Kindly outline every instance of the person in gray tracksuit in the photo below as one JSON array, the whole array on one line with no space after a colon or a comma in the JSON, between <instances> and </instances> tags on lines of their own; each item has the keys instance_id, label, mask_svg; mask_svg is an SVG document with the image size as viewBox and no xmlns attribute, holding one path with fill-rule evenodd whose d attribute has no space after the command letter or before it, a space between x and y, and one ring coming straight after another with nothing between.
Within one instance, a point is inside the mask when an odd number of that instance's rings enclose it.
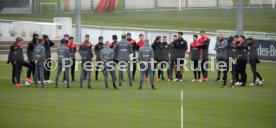
<instances>
[{"instance_id":1,"label":"person in gray tracksuit","mask_svg":"<svg viewBox=\"0 0 276 128\"><path fill-rule=\"evenodd\" d=\"M94 55L91 48L92 44L90 42L86 41L80 45L79 52L81 57L82 63L81 73L80 78L80 88L82 88L83 81L86 77L87 79L87 86L90 90L91 88L91 77L92 63L92 59L94 56Z\"/></svg>"},{"instance_id":2,"label":"person in gray tracksuit","mask_svg":"<svg viewBox=\"0 0 276 128\"><path fill-rule=\"evenodd\" d=\"M64 39L61 40L61 45L57 48L58 62L58 69L55 82L55 88L58 88L58 80L61 72L64 67L65 71L65 76L66 80L67 88L70 88L69 81L69 67L67 66L63 66L66 65L70 64L70 59L72 63L72 59L70 57L70 53L69 48L64 45L68 42L68 41ZM62 61L65 60L65 62L63 65Z\"/></svg>"},{"instance_id":3,"label":"person in gray tracksuit","mask_svg":"<svg viewBox=\"0 0 276 128\"><path fill-rule=\"evenodd\" d=\"M117 56L118 61L118 65L120 69L122 69L123 65L126 66L127 66L127 70L129 82L129 85L132 86L131 72L130 69L131 68L130 65L130 57L129 57L133 50L132 51L132 47L131 44L126 40L126 36L124 33L122 36L122 40L113 48L115 53L116 58ZM123 85L122 84L122 76L123 72L124 71L120 70L119 71L119 86Z\"/></svg>"},{"instance_id":4,"label":"person in gray tracksuit","mask_svg":"<svg viewBox=\"0 0 276 128\"><path fill-rule=\"evenodd\" d=\"M35 63L35 74L34 76L35 86L36 88L38 84L38 80L39 78L42 86L43 87L45 87L44 82L44 64L46 55L45 54L45 48L42 44L43 42L44 41L40 40L39 39L38 44L34 49L33 54L33 60Z\"/></svg>"},{"instance_id":5,"label":"person in gray tracksuit","mask_svg":"<svg viewBox=\"0 0 276 128\"><path fill-rule=\"evenodd\" d=\"M225 40L222 34L218 34L217 36L217 40L214 50L216 51L216 55L217 61L219 64L217 65L218 67L218 74L217 81L221 80L220 79L220 75L222 70L223 72L223 85L226 85L227 76L228 68L228 61L227 48L228 44L227 40ZM227 64L227 67L221 67L221 63L223 62Z\"/></svg>"},{"instance_id":6,"label":"person in gray tracksuit","mask_svg":"<svg viewBox=\"0 0 276 128\"><path fill-rule=\"evenodd\" d=\"M152 59L154 59L154 55L153 48L148 44L149 42L150 41L146 39L145 41L145 45L139 49L138 54L138 58L140 65L140 85L139 90L141 90L143 85L144 77L144 76L147 71L150 77L150 80L151 86L153 90L155 89L154 85L154 81L152 67L154 67L154 63L153 63Z\"/></svg>"},{"instance_id":7,"label":"person in gray tracksuit","mask_svg":"<svg viewBox=\"0 0 276 128\"><path fill-rule=\"evenodd\" d=\"M102 65L104 66L103 69L104 80L106 88L108 88L108 72L110 72L112 80L113 86L113 88L117 90L117 88L115 82L115 65L113 59L114 61L114 53L113 48L112 50L109 46L109 42L108 41L105 43L106 47L100 51L100 56L101 60L104 64Z\"/></svg>"}]
</instances>

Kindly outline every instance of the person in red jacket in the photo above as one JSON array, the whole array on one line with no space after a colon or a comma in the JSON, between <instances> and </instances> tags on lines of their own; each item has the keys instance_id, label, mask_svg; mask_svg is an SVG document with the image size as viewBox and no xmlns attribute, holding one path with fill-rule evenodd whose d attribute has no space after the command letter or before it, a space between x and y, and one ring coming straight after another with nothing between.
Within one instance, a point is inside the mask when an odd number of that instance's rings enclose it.
<instances>
[{"instance_id":1,"label":"person in red jacket","mask_svg":"<svg viewBox=\"0 0 276 128\"><path fill-rule=\"evenodd\" d=\"M137 50L137 45L135 40L131 38L131 33L127 33L127 41L129 41L132 46L132 48L133 54L132 52L133 56L133 61L132 59L133 63L132 61L133 66L132 77L132 81L134 81L135 80L135 76L137 64L136 54Z\"/></svg>"},{"instance_id":2,"label":"person in red jacket","mask_svg":"<svg viewBox=\"0 0 276 128\"><path fill-rule=\"evenodd\" d=\"M210 40L209 38L206 34L204 30L203 30L199 32L201 33L200 34L201 38L198 39L198 41L202 46L202 56L201 69L203 77L202 80L204 81L208 81L208 62L209 50L208 51L209 47ZM205 64L206 62L207 64Z\"/></svg>"},{"instance_id":3,"label":"person in red jacket","mask_svg":"<svg viewBox=\"0 0 276 128\"><path fill-rule=\"evenodd\" d=\"M139 40L136 44L137 48L137 51L139 51L139 49L145 45L145 43L144 34L139 34ZM144 79L145 81L149 81L148 74L147 70L145 73L145 78Z\"/></svg>"},{"instance_id":4,"label":"person in red jacket","mask_svg":"<svg viewBox=\"0 0 276 128\"><path fill-rule=\"evenodd\" d=\"M70 52L70 56L73 62L72 66L71 67L71 73L72 81L75 81L75 73L74 75L75 71L75 66L76 56L75 58L76 50L76 45L74 43L74 39L71 35L71 37L69 37L69 41L66 46L69 48Z\"/></svg>"},{"instance_id":5,"label":"person in red jacket","mask_svg":"<svg viewBox=\"0 0 276 128\"><path fill-rule=\"evenodd\" d=\"M112 38L113 42L109 44L109 46L112 50L113 48L118 42L118 40L117 35L112 35Z\"/></svg>"},{"instance_id":6,"label":"person in red jacket","mask_svg":"<svg viewBox=\"0 0 276 128\"><path fill-rule=\"evenodd\" d=\"M199 78L201 77L200 66L200 64L199 66L202 56L202 47L201 43L200 43L197 41L198 37L199 36L195 35L193 37L193 41L190 45L190 49L189 56L191 60L191 63L193 67L194 79L193 78L192 82L196 82L198 80L199 82L203 81Z\"/></svg>"}]
</instances>

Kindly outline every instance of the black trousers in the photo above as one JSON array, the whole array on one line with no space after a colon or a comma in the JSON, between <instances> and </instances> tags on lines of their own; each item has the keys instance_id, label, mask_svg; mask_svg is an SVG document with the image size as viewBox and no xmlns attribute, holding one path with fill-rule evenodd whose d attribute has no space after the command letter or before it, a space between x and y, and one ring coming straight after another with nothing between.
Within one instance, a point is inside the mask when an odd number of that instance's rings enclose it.
<instances>
[{"instance_id":1,"label":"black trousers","mask_svg":"<svg viewBox=\"0 0 276 128\"><path fill-rule=\"evenodd\" d=\"M234 85L237 81L238 80L237 77L237 64L236 64L232 62L232 72L231 70L232 78L232 83L230 84Z\"/></svg>"},{"instance_id":2,"label":"black trousers","mask_svg":"<svg viewBox=\"0 0 276 128\"><path fill-rule=\"evenodd\" d=\"M207 70L208 69L208 63L207 62L208 62L208 60L202 60L202 62L201 62L201 72L202 72L203 78L208 78L208 70ZM206 63L206 64L205 64ZM204 66L205 65L205 66Z\"/></svg>"},{"instance_id":3,"label":"black trousers","mask_svg":"<svg viewBox=\"0 0 276 128\"><path fill-rule=\"evenodd\" d=\"M133 68L132 75L132 80L135 80L135 77L137 65L137 60L135 59L134 58L132 64Z\"/></svg>"},{"instance_id":4,"label":"black trousers","mask_svg":"<svg viewBox=\"0 0 276 128\"><path fill-rule=\"evenodd\" d=\"M241 76L242 87L243 86L247 85L246 84L247 78L246 68L247 60L241 59L240 58L237 62L238 70L238 74L242 75Z\"/></svg>"},{"instance_id":5,"label":"black trousers","mask_svg":"<svg viewBox=\"0 0 276 128\"><path fill-rule=\"evenodd\" d=\"M50 75L51 71L50 72L51 68L51 61L52 60L48 59L47 58L44 72L44 78L45 80L49 80L50 79Z\"/></svg>"},{"instance_id":6,"label":"black trousers","mask_svg":"<svg viewBox=\"0 0 276 128\"><path fill-rule=\"evenodd\" d=\"M201 70L199 62L199 60L192 60L193 70L194 75L194 79L197 79L195 80L200 79L201 75Z\"/></svg>"},{"instance_id":7,"label":"black trousers","mask_svg":"<svg viewBox=\"0 0 276 128\"><path fill-rule=\"evenodd\" d=\"M28 68L27 73L27 78L31 78L31 73L33 76L34 79L35 71L35 62L33 61L29 61L30 68Z\"/></svg>"},{"instance_id":8,"label":"black trousers","mask_svg":"<svg viewBox=\"0 0 276 128\"><path fill-rule=\"evenodd\" d=\"M21 77L22 68L23 66L28 68L29 69L33 67L27 62L23 61L24 62L20 62L12 63L13 68L12 71L12 83L17 84L15 83L20 83Z\"/></svg>"},{"instance_id":9,"label":"black trousers","mask_svg":"<svg viewBox=\"0 0 276 128\"><path fill-rule=\"evenodd\" d=\"M257 62L250 62L250 64L253 76L253 83L255 83L257 76L261 81L262 79L262 78L260 74L259 73L258 71L257 73L257 69L256 65L257 67Z\"/></svg>"}]
</instances>

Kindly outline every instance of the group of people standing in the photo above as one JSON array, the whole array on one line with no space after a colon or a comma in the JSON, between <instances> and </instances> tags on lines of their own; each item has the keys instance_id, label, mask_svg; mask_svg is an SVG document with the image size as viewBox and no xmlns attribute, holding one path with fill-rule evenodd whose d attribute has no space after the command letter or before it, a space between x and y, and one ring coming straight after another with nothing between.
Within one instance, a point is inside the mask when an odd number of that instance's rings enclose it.
<instances>
[{"instance_id":1,"label":"group of people standing","mask_svg":"<svg viewBox=\"0 0 276 128\"><path fill-rule=\"evenodd\" d=\"M150 81L152 89L155 89L154 83L155 71L157 71L157 77L156 82L162 80L173 81L177 81L181 82L183 76L185 55L188 49L188 42L184 40L182 32L178 32L177 35L173 35L173 42L168 42L167 36L158 36L150 46L149 40L145 38L143 34L140 34L138 42L131 38L131 33L123 34L119 42L116 34L112 36L113 42L104 42L104 38L100 35L99 41L94 47L89 40L89 35L85 35L85 40L79 45L79 53L82 60L79 87L83 88L83 81L86 80L88 89L91 89L91 71L93 63L92 59L96 56L96 60L95 81L99 80L98 76L100 71L103 72L105 87L108 88L108 73L110 73L113 86L114 89L118 89L116 85L116 69L112 68L118 65L120 69L126 68L128 78L129 86L133 85L132 83L135 79L137 66L140 66L140 69L146 68L146 70L140 70L140 83L139 89L142 89L143 81ZM32 73L36 88L40 82L43 88L46 83L54 82L56 88L58 88L59 77L64 67L63 77L63 81L70 89L69 72L71 70L72 81L75 82L75 66L77 47L74 43L74 38L66 34L60 42L60 46L57 47L58 65L55 82L50 80L51 64L51 48L55 45L45 34L41 39L34 33L32 41L28 43L27 53L28 59L28 63L24 60L22 47L23 49L24 40L20 37L17 38L15 43L11 45L8 59L8 63L11 63L13 68L12 75L12 82L17 86L25 86L19 82L23 65L28 68L27 75L27 81L32 83L31 75ZM222 87L226 86L227 77L227 73L231 64L232 79L231 86L238 85L245 86L247 79L246 68L247 60L249 60L253 74L253 83L250 85L256 85L256 76L262 81L264 81L256 69L256 64L259 63L257 51L252 38L248 38L246 41L244 36L235 35L228 38L228 40L224 39L223 35L218 34L215 48L217 61L219 67L217 81L224 81ZM206 35L205 31L200 31L200 38L197 34L193 36L193 41L190 45L189 57L193 68L194 77L193 82L198 81L208 81L208 66L210 38ZM118 80L121 87L123 80L123 70L119 70ZM225 62L227 66L221 66L221 62ZM164 71L168 75L165 79ZM167 67L167 70L160 70ZM157 61L152 64L152 60ZM221 80L221 72L223 76ZM70 67L63 65L70 65ZM164 62L168 64L168 66Z\"/></svg>"}]
</instances>

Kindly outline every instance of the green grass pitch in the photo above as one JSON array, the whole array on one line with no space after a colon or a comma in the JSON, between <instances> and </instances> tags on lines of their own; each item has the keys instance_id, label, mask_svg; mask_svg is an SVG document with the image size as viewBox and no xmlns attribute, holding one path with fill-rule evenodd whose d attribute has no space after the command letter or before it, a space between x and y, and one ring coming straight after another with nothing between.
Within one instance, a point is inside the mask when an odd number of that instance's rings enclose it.
<instances>
[{"instance_id":1,"label":"green grass pitch","mask_svg":"<svg viewBox=\"0 0 276 128\"><path fill-rule=\"evenodd\" d=\"M184 90L184 128L228 128L232 127L237 128L274 128L276 125L275 118L276 120L276 101L275 103L276 94L275 77L276 67L275 63L261 63L258 67L258 69L265 79L265 84L261 87L254 87L218 88L222 84L214 81L216 74L214 71L209 73L209 82L195 83L189 82L192 78L192 72L184 72L184 82L168 82L162 81L155 84L157 89L154 91L150 89L148 81L145 84L143 90L138 91L138 74L133 87L129 87L126 82L117 91L110 88L105 90L101 73L100 75L101 82L96 83L94 76L92 83L93 89L89 90L86 88L80 89L77 82L72 83L73 88L68 89L61 85L57 90L52 84L46 88L22 87L16 87L11 84L11 66L1 62L0 67L0 128L38 127L43 128L77 127L82 128L86 127L105 128L111 127L114 128L180 128L180 91ZM252 75L248 64L248 81L252 81ZM25 78L26 73L26 69L23 70L22 78ZM51 79L54 80L55 72L52 72ZM79 71L75 77L79 78Z\"/></svg>"}]
</instances>

